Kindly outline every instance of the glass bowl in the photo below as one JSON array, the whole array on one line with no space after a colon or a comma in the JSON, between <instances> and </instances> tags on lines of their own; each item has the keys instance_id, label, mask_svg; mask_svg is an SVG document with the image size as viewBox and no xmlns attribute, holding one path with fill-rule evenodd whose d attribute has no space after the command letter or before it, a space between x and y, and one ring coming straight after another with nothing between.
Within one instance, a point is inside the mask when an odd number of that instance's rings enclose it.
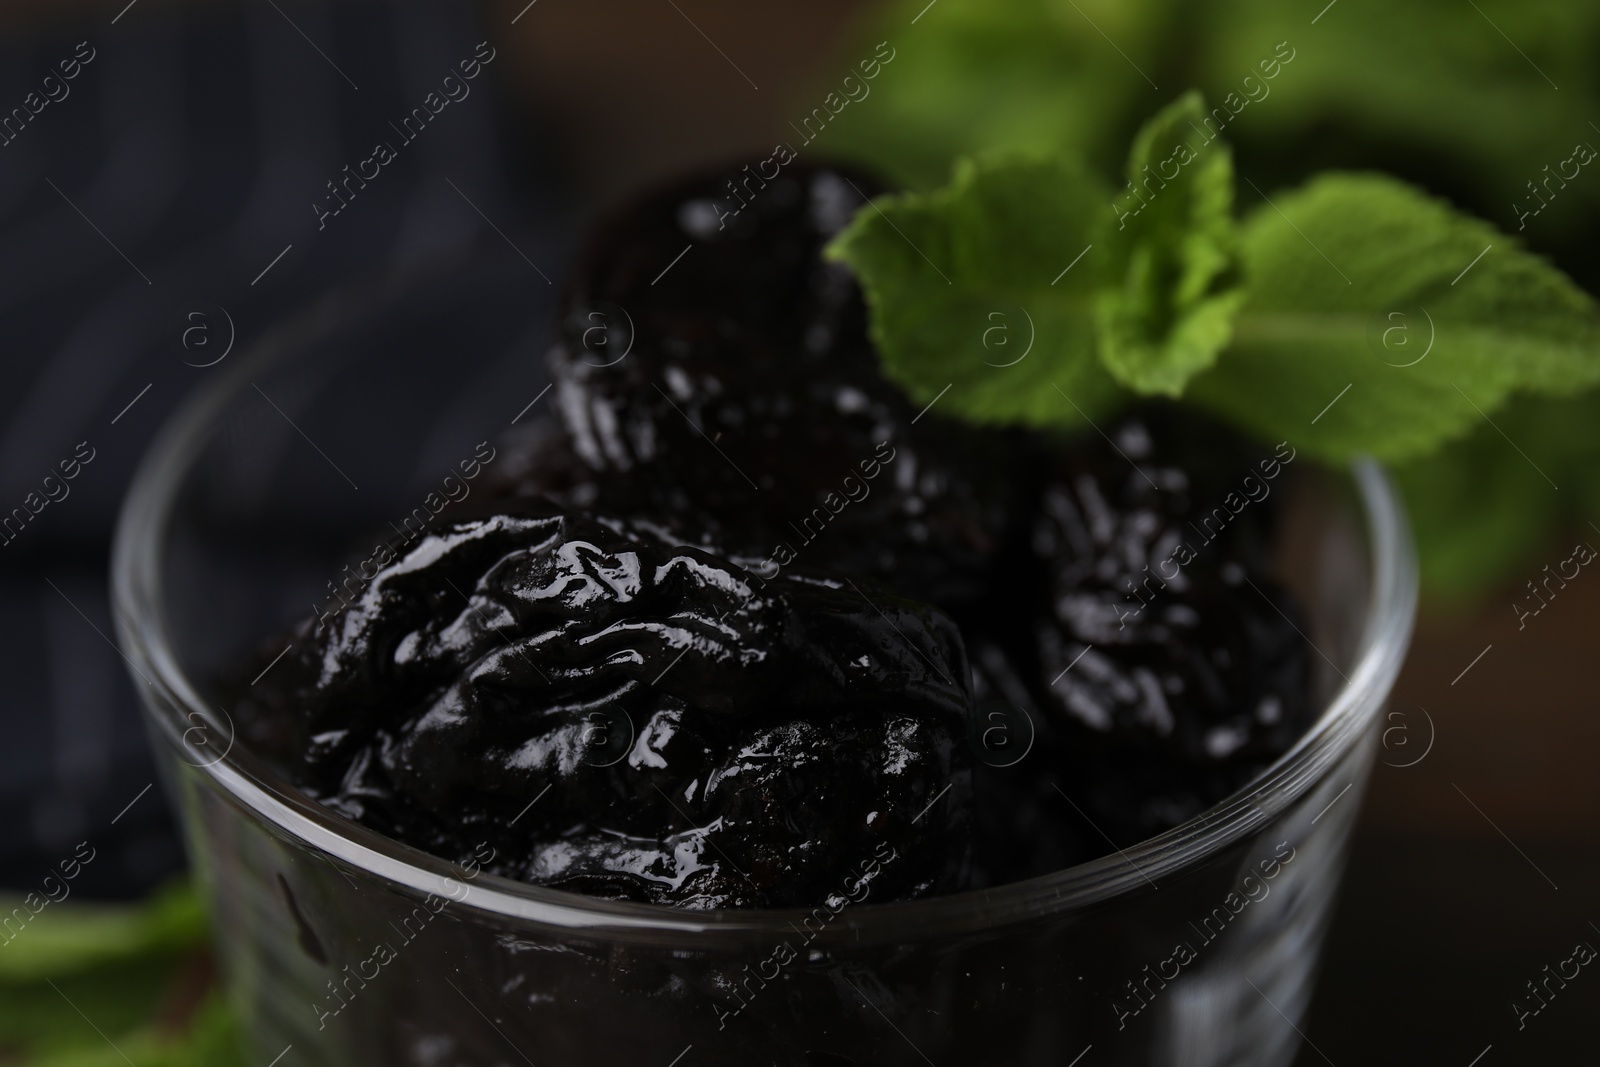
<instances>
[{"instance_id":1,"label":"glass bowl","mask_svg":"<svg viewBox=\"0 0 1600 1067\"><path fill-rule=\"evenodd\" d=\"M121 516L112 569L118 634L141 693L165 782L181 811L192 867L211 908L222 967L258 1062L327 1065L785 1065L1282 1065L1290 1063L1375 746L1381 710L1402 662L1415 612L1416 572L1404 515L1388 479L1371 461L1301 479L1279 575L1306 606L1323 710L1307 734L1249 786L1177 828L1093 861L1015 884L904 903L844 903L838 909L691 911L598 899L517 882L425 854L344 819L303 796L239 742L215 680L263 639L321 604L351 543L408 515L487 441L536 429L550 415L542 355L551 328L549 290L520 277L445 268L387 278L323 302L224 366L169 424L146 456Z\"/></svg>"}]
</instances>

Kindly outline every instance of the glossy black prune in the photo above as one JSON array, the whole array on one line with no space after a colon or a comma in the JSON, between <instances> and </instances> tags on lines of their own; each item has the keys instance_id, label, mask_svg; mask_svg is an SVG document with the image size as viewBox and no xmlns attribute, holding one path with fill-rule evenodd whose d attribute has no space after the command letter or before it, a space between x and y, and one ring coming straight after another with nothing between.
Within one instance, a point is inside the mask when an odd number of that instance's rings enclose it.
<instances>
[{"instance_id":1,"label":"glossy black prune","mask_svg":"<svg viewBox=\"0 0 1600 1067\"><path fill-rule=\"evenodd\" d=\"M652 194L599 227L574 270L560 338L551 355L557 407L584 475L552 474L585 499L605 499L608 512L684 520L690 529L752 560L789 558L890 582L905 595L947 604L980 594L985 568L1020 501L1015 477L1031 439L1020 433L984 432L922 412L879 372L859 289L844 266L823 261L822 247L879 186L864 175L794 162L765 183L735 170L704 175ZM530 490L561 492L534 475Z\"/></svg>"},{"instance_id":2,"label":"glossy black prune","mask_svg":"<svg viewBox=\"0 0 1600 1067\"><path fill-rule=\"evenodd\" d=\"M799 572L766 582L719 558L629 526L522 501L515 510L442 524L376 573L349 606L317 631L304 627L295 654L276 675L277 711L301 722L292 774L325 805L404 841L462 863L494 850L486 869L541 884L692 908L811 905L836 892L846 868L885 841L904 858L885 871L874 895L912 897L960 885L969 847L970 774L963 734L970 699L961 636L943 615L865 583ZM947 785L949 804L916 818Z\"/></svg>"},{"instance_id":3,"label":"glossy black prune","mask_svg":"<svg viewBox=\"0 0 1600 1067\"><path fill-rule=\"evenodd\" d=\"M1241 786L1292 743L1309 723L1309 657L1296 607L1268 573L1283 470L1294 452L1251 448L1230 434L1172 409L1146 409L1079 440L1042 491L1032 526L1031 552L1013 581L1033 580L1042 595L1025 628L1009 625L1007 646L1032 677L1031 694L1047 722L1048 750L1062 763L1065 790L1094 824L1120 846L1142 839L1193 816Z\"/></svg>"}]
</instances>

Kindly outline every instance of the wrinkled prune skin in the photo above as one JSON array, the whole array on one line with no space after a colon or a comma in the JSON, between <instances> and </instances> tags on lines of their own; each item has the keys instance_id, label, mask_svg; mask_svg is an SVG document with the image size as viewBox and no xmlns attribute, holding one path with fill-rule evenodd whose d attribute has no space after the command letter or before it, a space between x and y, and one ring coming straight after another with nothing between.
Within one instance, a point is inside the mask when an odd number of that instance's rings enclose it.
<instances>
[{"instance_id":1,"label":"wrinkled prune skin","mask_svg":"<svg viewBox=\"0 0 1600 1067\"><path fill-rule=\"evenodd\" d=\"M858 285L843 265L824 261L821 249L880 185L868 177L838 168L793 163L765 182L750 169L709 173L659 191L614 215L597 229L574 269L558 342L550 355L557 407L582 474L557 463L525 487L576 504L603 499L608 512L682 522L681 535L734 546L751 563L797 556L809 564L889 582L904 595L948 606L980 595L988 566L1023 498L1016 472L1028 469L1028 434L977 430L923 411L881 375Z\"/></svg>"},{"instance_id":2,"label":"wrinkled prune skin","mask_svg":"<svg viewBox=\"0 0 1600 1067\"><path fill-rule=\"evenodd\" d=\"M799 572L766 582L721 558L626 525L523 501L492 514L441 524L380 570L343 611L316 630L306 626L269 699L287 705L302 724L293 771L302 787L336 811L425 850L466 863L492 849L491 872L595 895L697 908L811 905L839 892L841 872L885 841L905 858L883 872L873 894L904 898L951 890L963 881L969 848L970 770L963 734L970 699L962 639L945 616L865 583ZM947 785L950 803L938 818L916 818Z\"/></svg>"},{"instance_id":3,"label":"wrinkled prune skin","mask_svg":"<svg viewBox=\"0 0 1600 1067\"><path fill-rule=\"evenodd\" d=\"M1029 700L1041 723L1043 757L1060 768L1061 789L1099 833L1121 848L1186 820L1238 789L1287 748L1310 725L1309 658L1297 607L1269 574L1284 468L1294 451L1253 448L1227 432L1174 409L1151 406L1081 438L1061 458L1037 500L1028 550L997 586L998 606L980 617L990 645L975 645L973 658L980 709L993 699Z\"/></svg>"}]
</instances>

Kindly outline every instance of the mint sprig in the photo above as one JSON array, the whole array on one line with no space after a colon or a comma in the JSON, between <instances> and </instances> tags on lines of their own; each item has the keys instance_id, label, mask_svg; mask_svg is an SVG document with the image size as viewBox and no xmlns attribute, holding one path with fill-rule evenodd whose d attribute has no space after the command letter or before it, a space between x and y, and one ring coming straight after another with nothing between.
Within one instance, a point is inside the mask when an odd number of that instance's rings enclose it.
<instances>
[{"instance_id":1,"label":"mint sprig","mask_svg":"<svg viewBox=\"0 0 1600 1067\"><path fill-rule=\"evenodd\" d=\"M1600 307L1556 269L1520 248L1515 240L1398 181L1378 175L1329 174L1260 202L1241 223L1232 214L1233 169L1225 144L1204 129L1204 106L1192 94L1153 117L1136 137L1127 170L1144 195L1109 195L1106 185L1069 158L982 157L958 163L952 184L934 193L884 197L861 211L828 251L855 268L868 298L874 334L888 373L926 401L949 388L941 409L981 422L1071 427L1146 395L1178 396L1199 403L1266 440L1285 440L1331 462L1366 453L1391 460L1423 456L1475 427L1515 394L1571 395L1600 381ZM1008 343L1033 345L996 353L994 324L1004 322Z\"/></svg>"}]
</instances>

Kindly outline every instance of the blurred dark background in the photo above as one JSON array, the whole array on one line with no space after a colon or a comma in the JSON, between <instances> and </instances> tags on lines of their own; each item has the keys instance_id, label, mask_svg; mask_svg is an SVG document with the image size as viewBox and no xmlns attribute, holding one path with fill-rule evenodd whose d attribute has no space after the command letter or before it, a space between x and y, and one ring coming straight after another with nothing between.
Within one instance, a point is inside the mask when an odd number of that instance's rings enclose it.
<instances>
[{"instance_id":1,"label":"blurred dark background","mask_svg":"<svg viewBox=\"0 0 1600 1067\"><path fill-rule=\"evenodd\" d=\"M1006 111L991 73L949 60L948 92L930 118L905 94L925 84L957 20L1003 51L1042 5L974 17L972 3L747 5L724 0L544 0L468 5L427 2L12 2L0 11L0 117L79 59L66 94L4 128L0 181L0 509L20 504L83 441L94 455L70 487L0 551L0 889L25 893L80 840L100 850L77 886L83 896L132 899L181 870L182 854L145 748L133 691L112 634L105 590L109 531L136 461L161 422L217 361L328 291L387 270L468 256L485 277L482 309L451 301L437 316L526 316L525 358L541 358L538 324L575 233L596 209L673 170L709 159L769 151L854 56L851 47L889 35L908 59L819 153L866 154L907 182L927 182L948 153L996 139L1071 141L1097 159L1119 151L1134 123L1191 83L1218 94L1280 35L1294 41L1303 81L1233 134L1242 170L1269 189L1326 166L1386 168L1514 231L1522 182L1568 154L1587 117L1600 122L1595 17L1552 4L1463 6L1440 37L1416 11L1397 13L1362 0L1261 5L1050 4L1057 49L1017 49L1008 88L1060 107ZM1583 939L1600 946L1600 732L1593 667L1600 637L1600 584L1580 578L1525 631L1509 606L1517 588L1580 540L1600 540L1600 514L1576 488L1555 499L1488 480L1467 487L1483 516L1514 507L1540 514L1519 566L1431 597L1394 702L1307 1030L1301 1063L1462 1064L1529 1063L1592 1063L1600 977L1580 976L1519 1032L1510 1001ZM318 221L327 188L484 40L495 51L465 100L453 104L338 215ZM1588 174L1522 236L1593 291L1599 280L1600 173ZM1600 422L1581 440L1550 445L1573 464L1599 446ZM522 278L527 306L505 306ZM432 358L413 343L394 358Z\"/></svg>"}]
</instances>

